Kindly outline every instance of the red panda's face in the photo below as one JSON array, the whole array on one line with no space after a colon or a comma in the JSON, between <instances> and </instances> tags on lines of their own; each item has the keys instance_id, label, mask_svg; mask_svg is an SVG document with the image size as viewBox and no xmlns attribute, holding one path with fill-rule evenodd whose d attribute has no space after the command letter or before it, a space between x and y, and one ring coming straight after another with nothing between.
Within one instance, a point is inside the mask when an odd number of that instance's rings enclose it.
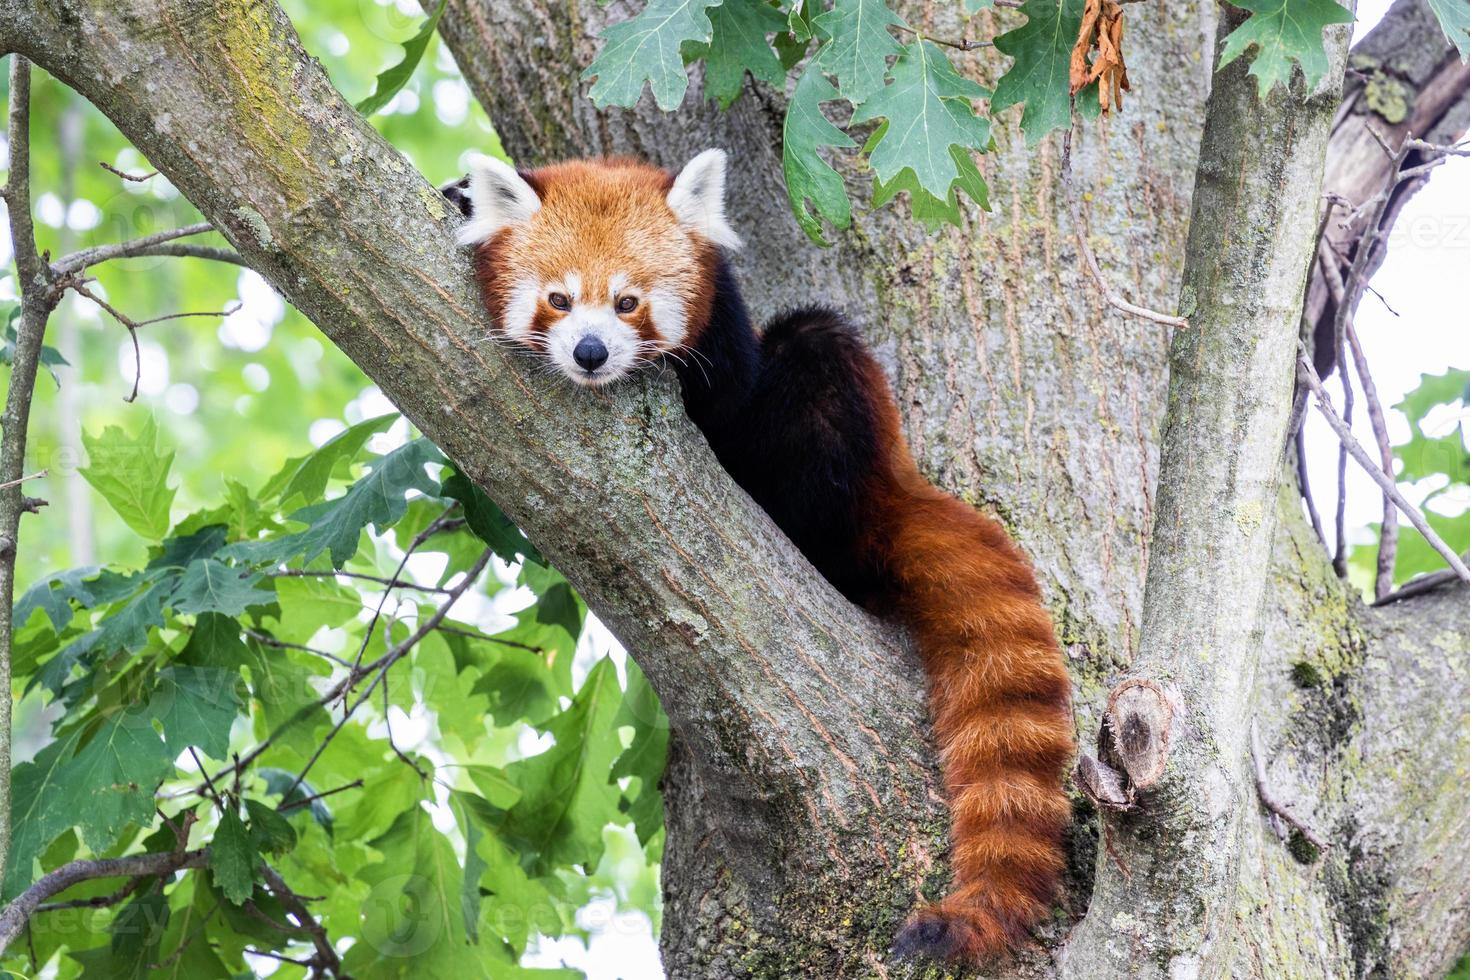
<instances>
[{"instance_id":1,"label":"red panda's face","mask_svg":"<svg viewBox=\"0 0 1470 980\"><path fill-rule=\"evenodd\" d=\"M462 243L477 245L477 269L490 313L504 336L544 356L574 383L596 387L616 380L642 364L692 345L709 317L716 247L736 247L740 242L723 218L724 153L712 149L695 158L676 179L659 168L628 161L574 161L521 174L500 162L484 157L474 160L468 186L473 212L459 233Z\"/></svg>"}]
</instances>

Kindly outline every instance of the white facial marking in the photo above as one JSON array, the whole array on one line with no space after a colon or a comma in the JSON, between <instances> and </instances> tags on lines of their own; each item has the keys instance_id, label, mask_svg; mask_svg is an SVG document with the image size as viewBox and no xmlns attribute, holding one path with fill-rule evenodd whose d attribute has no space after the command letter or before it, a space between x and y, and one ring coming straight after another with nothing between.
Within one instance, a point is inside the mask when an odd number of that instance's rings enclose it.
<instances>
[{"instance_id":1,"label":"white facial marking","mask_svg":"<svg viewBox=\"0 0 1470 980\"><path fill-rule=\"evenodd\" d=\"M513 285L506 303L502 327L505 334L513 340L524 340L530 335L533 320L541 290L538 284L531 280L520 280Z\"/></svg>"},{"instance_id":2,"label":"white facial marking","mask_svg":"<svg viewBox=\"0 0 1470 980\"><path fill-rule=\"evenodd\" d=\"M726 156L722 149L708 149L692 159L677 176L666 200L682 226L703 236L714 243L732 250L740 248L741 239L725 220L725 190Z\"/></svg>"},{"instance_id":3,"label":"white facial marking","mask_svg":"<svg viewBox=\"0 0 1470 980\"><path fill-rule=\"evenodd\" d=\"M615 302L619 294L625 290L629 282L629 278L626 273L618 272L610 276L608 282L608 288L609 300Z\"/></svg>"},{"instance_id":4,"label":"white facial marking","mask_svg":"<svg viewBox=\"0 0 1470 980\"><path fill-rule=\"evenodd\" d=\"M650 315L654 326L664 344L671 346L680 345L687 332L687 315L684 302L678 293L668 288L659 287L650 291L648 299L650 306Z\"/></svg>"},{"instance_id":5,"label":"white facial marking","mask_svg":"<svg viewBox=\"0 0 1470 980\"><path fill-rule=\"evenodd\" d=\"M550 328L547 334L547 351L554 364L569 378L580 385L598 387L620 378L637 364L639 336L633 329L617 317L610 304L578 304ZM575 352L579 344L588 339L599 342L606 353L606 361L590 370L577 361Z\"/></svg>"},{"instance_id":6,"label":"white facial marking","mask_svg":"<svg viewBox=\"0 0 1470 980\"><path fill-rule=\"evenodd\" d=\"M528 222L541 206L541 202L534 190L514 168L502 161L481 155L471 157L468 192L473 208L472 216L458 229L457 238L461 245L476 245L488 240L504 227Z\"/></svg>"},{"instance_id":7,"label":"white facial marking","mask_svg":"<svg viewBox=\"0 0 1470 980\"><path fill-rule=\"evenodd\" d=\"M581 297L582 282L580 275L574 272L566 273L565 280L565 292L574 302Z\"/></svg>"}]
</instances>

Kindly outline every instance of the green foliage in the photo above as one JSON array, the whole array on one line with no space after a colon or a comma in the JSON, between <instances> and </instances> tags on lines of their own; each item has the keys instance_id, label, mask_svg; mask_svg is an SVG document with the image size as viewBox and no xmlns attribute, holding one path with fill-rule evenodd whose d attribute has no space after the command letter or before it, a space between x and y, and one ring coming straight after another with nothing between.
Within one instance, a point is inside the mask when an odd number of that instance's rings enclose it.
<instances>
[{"instance_id":1,"label":"green foliage","mask_svg":"<svg viewBox=\"0 0 1470 980\"><path fill-rule=\"evenodd\" d=\"M712 38L708 45L691 44L685 50L685 56L706 58L705 93L727 109L740 94L747 70L754 78L772 85L781 85L787 70L767 39L768 35L782 30L788 22L777 9L761 2L733 2L726 0L708 13L712 28Z\"/></svg>"},{"instance_id":2,"label":"green foliage","mask_svg":"<svg viewBox=\"0 0 1470 980\"><path fill-rule=\"evenodd\" d=\"M1028 18L1025 25L996 37L996 49L1014 58L1013 66L998 82L991 103L992 113L1024 102L1020 126L1031 143L1054 130L1067 127L1070 115L1069 76L1069 57L1081 25L1084 0L1026 0L1020 11Z\"/></svg>"},{"instance_id":3,"label":"green foliage","mask_svg":"<svg viewBox=\"0 0 1470 980\"><path fill-rule=\"evenodd\" d=\"M686 45L709 45L714 29L707 10L720 4L721 0L650 0L641 12L628 20L612 25L603 33L604 47L582 75L584 79L596 79L590 91L591 98L600 105L612 104L630 106L637 101L646 85L650 88L659 107L670 112L682 101L688 82L680 49Z\"/></svg>"},{"instance_id":4,"label":"green foliage","mask_svg":"<svg viewBox=\"0 0 1470 980\"><path fill-rule=\"evenodd\" d=\"M1263 95L1278 83L1285 85L1290 80L1293 61L1301 67L1309 90L1315 89L1327 71L1328 65L1323 42L1323 30L1333 24L1351 23L1354 15L1333 0L1231 0L1235 5L1252 12L1252 16L1229 34L1218 63L1223 68L1252 47L1256 49L1248 72L1257 78L1259 92Z\"/></svg>"},{"instance_id":5,"label":"green foliage","mask_svg":"<svg viewBox=\"0 0 1470 980\"><path fill-rule=\"evenodd\" d=\"M1447 39L1457 48L1462 61L1470 60L1470 0L1427 0L1429 7L1435 14Z\"/></svg>"},{"instance_id":6,"label":"green foliage","mask_svg":"<svg viewBox=\"0 0 1470 980\"><path fill-rule=\"evenodd\" d=\"M417 33L403 43L403 57L400 61L378 75L374 92L355 106L363 115L372 115L385 107L409 81L427 49L447 4L447 0L440 0Z\"/></svg>"},{"instance_id":7,"label":"green foliage","mask_svg":"<svg viewBox=\"0 0 1470 980\"><path fill-rule=\"evenodd\" d=\"M961 149L960 158L969 160L963 149L983 149L989 141L989 124L975 116L968 100L989 95L982 87L959 76L937 47L920 39L905 47L891 70L892 82L859 107L852 118L855 123L886 117L888 122L870 150L870 160L879 182L893 181L902 173L912 173L919 188L937 199L947 196L960 179L961 162L951 150Z\"/></svg>"},{"instance_id":8,"label":"green foliage","mask_svg":"<svg viewBox=\"0 0 1470 980\"><path fill-rule=\"evenodd\" d=\"M1074 105L1090 117L1098 112L1094 85L1082 91L1079 103L1070 94L1069 64L1082 19L1084 0L1026 0L1019 10L1026 22L994 37L995 48L1012 60L995 85L994 95L956 70L944 48L968 46L923 34L896 14L889 0L650 0L637 14L604 30L602 48L583 77L596 79L589 93L598 106L633 106L649 87L659 108L673 112L685 98L690 64L705 61L705 95L727 109L741 93L747 71L755 81L791 90L783 128L783 167L790 205L797 223L813 241L826 246L822 222L843 230L851 224L852 206L840 175L824 160L824 151L851 149L860 145L824 115L823 104L841 99L852 109L848 128L855 133L869 123L877 124L860 148L876 174L871 206L878 207L906 194L913 215L927 225L962 224L961 193L988 210L988 190L972 155L990 147L990 118L1016 105L1023 106L1018 126L1029 144L1069 125ZM1327 69L1322 28L1352 19L1334 0L1241 0L1253 15L1231 34L1221 65L1254 48L1252 69L1263 92L1290 77L1292 63L1299 64L1313 86ZM994 7L993 0L963 0L966 17ZM1434 0L1440 6L1460 4L1441 16L1464 19L1462 0ZM977 105L989 97L989 108L982 114Z\"/></svg>"},{"instance_id":9,"label":"green foliage","mask_svg":"<svg viewBox=\"0 0 1470 980\"><path fill-rule=\"evenodd\" d=\"M107 501L133 532L151 541L161 540L168 527L168 514L175 492L166 484L173 455L163 456L157 450L157 427L151 418L145 422L136 438L130 438L118 427L109 427L96 437L83 436L82 440L92 464L80 473Z\"/></svg>"},{"instance_id":10,"label":"green foliage","mask_svg":"<svg viewBox=\"0 0 1470 980\"><path fill-rule=\"evenodd\" d=\"M1431 489L1424 497L1422 509L1431 528L1457 553L1470 552L1470 510L1465 506L1470 500L1470 452L1465 448L1469 437L1466 408L1470 406L1470 370L1451 369L1440 375L1422 375L1419 386L1393 407L1409 418L1411 439L1394 447L1398 481L1405 483L1429 481ZM1444 569L1445 561L1420 532L1401 519L1394 571L1394 584L1401 584L1419 574ZM1357 547L1348 557L1361 581L1371 581L1376 570L1377 548Z\"/></svg>"},{"instance_id":11,"label":"green foliage","mask_svg":"<svg viewBox=\"0 0 1470 980\"><path fill-rule=\"evenodd\" d=\"M904 21L889 9L883 0L836 0L832 9L813 18L812 25L820 35L830 39L819 51L816 63L823 71L837 78L840 94L857 106L884 88L887 57L902 55L903 49L888 30L893 26L905 26Z\"/></svg>"},{"instance_id":12,"label":"green foliage","mask_svg":"<svg viewBox=\"0 0 1470 980\"><path fill-rule=\"evenodd\" d=\"M345 963L355 977L578 975L573 971L524 971L517 962L533 935L577 935L573 912L595 892L615 891L604 867L610 841L637 840L636 875L652 877L661 848L661 806L656 788L667 740L666 723L642 676L630 662L626 693L611 659L597 659L577 686L574 666L587 609L562 576L544 563L503 513L421 438L377 454L368 443L396 421L380 415L349 428L266 479L244 514L228 502L175 519L162 488L172 460L150 422L136 439L115 430L100 438L89 478L123 518L157 540L141 568L81 568L42 577L17 603L18 641L38 652L16 668L19 684L53 699L44 745L14 769L13 838L3 898L12 898L43 873L74 857L173 849L173 827L193 823L190 845L209 847L206 869L142 885L129 903L96 911L97 929L112 938L100 947L37 923L42 949L60 954L62 976L150 976L158 964L190 963L191 976L229 976L246 969L246 948L309 956L309 937L293 927L270 928L287 920L261 869L268 861L298 893L332 896L314 910L330 936L354 938ZM363 672L346 699L351 717L327 694L358 657L373 666L447 598L440 592L396 588L388 616L372 616L410 540L418 557L443 562L450 582L488 548L512 563L484 581L490 592L525 590L535 601L494 628L448 617L399 661ZM391 744L389 704L400 727L406 714L433 719L414 746ZM447 833L426 808L440 798L454 818ZM543 744L528 754L520 746L533 735Z\"/></svg>"},{"instance_id":13,"label":"green foliage","mask_svg":"<svg viewBox=\"0 0 1470 980\"><path fill-rule=\"evenodd\" d=\"M818 154L818 148L825 146L844 148L856 145L846 134L831 123L821 111L820 104L837 98L838 92L819 72L808 71L797 81L784 122L783 145L783 169L790 203L796 220L811 239L822 246L828 244L822 236L821 218L824 217L839 229L847 228L851 221L850 203L841 176ZM808 202L817 209L815 215L808 206Z\"/></svg>"}]
</instances>

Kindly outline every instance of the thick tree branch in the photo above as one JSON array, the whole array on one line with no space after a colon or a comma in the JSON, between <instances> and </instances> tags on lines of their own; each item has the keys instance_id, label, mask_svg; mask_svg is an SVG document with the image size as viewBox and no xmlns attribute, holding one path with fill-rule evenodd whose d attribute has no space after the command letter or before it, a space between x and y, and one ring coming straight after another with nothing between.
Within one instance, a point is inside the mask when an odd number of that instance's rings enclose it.
<instances>
[{"instance_id":1,"label":"thick tree branch","mask_svg":"<svg viewBox=\"0 0 1470 980\"><path fill-rule=\"evenodd\" d=\"M105 15L82 0L39 5L0 0L0 31L99 107L238 249L239 253L364 369L414 422L502 505L640 659L706 789L721 800L721 836L741 843L739 875L769 902L774 838L806 856L807 873L791 884L789 901L801 901L800 890L869 878L891 894L895 925L924 875L942 876L942 806L924 739L926 727L922 680L894 634L841 599L724 473L684 414L670 378L647 377L606 396L577 391L534 373L530 360L482 340L490 330L464 253L452 241L456 218L437 193L337 94L276 6L243 0L128 2L108 5ZM895 816L911 829L912 845L877 828Z\"/></svg>"},{"instance_id":2,"label":"thick tree branch","mask_svg":"<svg viewBox=\"0 0 1470 980\"><path fill-rule=\"evenodd\" d=\"M1316 93L1278 86L1262 97L1240 61L1217 73L1206 112L1180 307L1189 310L1191 328L1173 333L1169 390L1139 651L1109 704L1100 753L1119 760L1144 804L1131 813L1102 816L1118 862L1100 857L1092 906L1071 941L1095 954L1069 968L1079 977L1223 976L1234 951L1227 937L1236 913L1234 891L1245 801L1252 796L1245 723L1253 714L1253 681L1261 653L1260 620L1276 514L1304 278L1315 242L1317 186L1346 49L1347 31L1337 27L1326 34L1332 71ZM1222 19L1218 43L1239 21L1234 15ZM1128 937L1117 936L1119 916L1127 915Z\"/></svg>"},{"instance_id":3,"label":"thick tree branch","mask_svg":"<svg viewBox=\"0 0 1470 980\"><path fill-rule=\"evenodd\" d=\"M667 783L665 964L672 977L921 975L885 958L889 938L920 890L936 891L944 878L944 821L924 732L922 686L893 635L839 600L718 470L665 380L593 397L529 376L517 355L482 344L487 329L464 258L450 246L450 209L338 99L272 5L230 0L113 3L106 19L81 0L36 5L0 0L0 32L96 102L229 239L515 517L629 645L656 686L676 726ZM598 151L635 152L672 165L713 143L739 149L732 208L763 235L739 260L758 309L828 299L857 312L894 380L917 457L937 480L1000 512L1035 559L1085 691L1113 681L1141 656L1138 621L1163 404L1166 335L1110 314L1053 228L1062 220L1052 143L1029 149L1011 127L997 126L999 150L989 157L997 210L934 238L891 209L871 215L829 254L810 249L785 213L779 161L780 95L757 85L724 117L692 98L673 120L645 105L629 112L595 112L568 79L567 65L586 65L602 18L626 15L620 5L453 0L441 26L475 91L485 99L505 143L522 163ZM1251 806L1239 806L1240 890L1163 838L1155 853L1106 825L1104 876L1086 926L1064 948L1061 962L1076 973L1114 956L1171 957L1187 973L1187 943L1242 975L1301 957L1323 974L1346 973L1354 953L1321 941L1374 903L1366 883L1337 894L1302 876ZM1144 165L1088 188L1097 259L1112 280L1155 309L1173 305L1207 69L1161 106L1131 105L1128 132ZM1362 618L1299 548L1277 551L1263 675L1276 683L1300 657L1347 662L1370 647L1402 665L1466 639L1431 597L1398 605L1429 617L1433 642ZM1347 856L1364 853L1389 876L1421 874L1438 847L1379 850L1385 816L1367 805L1359 831L1289 780L1306 733L1339 732L1274 688L1262 731L1279 751L1271 774L1334 843L1323 871L1369 883ZM1168 12L1145 4L1138 77L1173 78L1199 40L1172 35L1165 21L1211 13L1186 1ZM1436 905L1437 922L1384 929L1407 952L1393 964L1404 975L1424 973L1432 933L1453 939L1467 915ZM1226 799L1250 799L1242 738L1249 714L1203 718L1221 737ZM1235 909L1229 950L1204 945L1188 904L1203 889L1199 874L1216 875L1210 917ZM1463 796L1438 764L1435 786L1388 792L1442 808ZM1026 952L1008 972L1050 978L1063 968L1049 953ZM1345 666L1340 678L1397 725L1400 711ZM1452 761L1451 730L1407 723ZM1231 542L1273 510L1241 509ZM984 50L958 59L973 74L999 66ZM938 5L933 28L958 36L951 5ZM1116 878L1153 880L1141 903ZM1085 871L1071 890L1074 915L1088 900ZM1079 826L1078 864L1090 864L1087 824ZM1253 656L1247 649L1219 660L1221 675ZM1077 703L1090 732L1101 698ZM871 179L839 159L853 189ZM1280 146L1314 137L1272 132ZM1055 947L1065 920L1043 938ZM1349 725L1341 746L1364 737Z\"/></svg>"},{"instance_id":4,"label":"thick tree branch","mask_svg":"<svg viewBox=\"0 0 1470 980\"><path fill-rule=\"evenodd\" d=\"M36 913L47 899L80 882L100 878L154 876L166 875L182 869L203 867L207 863L208 849L190 851L140 854L121 858L72 861L44 875L0 911L0 954L23 931L31 916Z\"/></svg>"}]
</instances>

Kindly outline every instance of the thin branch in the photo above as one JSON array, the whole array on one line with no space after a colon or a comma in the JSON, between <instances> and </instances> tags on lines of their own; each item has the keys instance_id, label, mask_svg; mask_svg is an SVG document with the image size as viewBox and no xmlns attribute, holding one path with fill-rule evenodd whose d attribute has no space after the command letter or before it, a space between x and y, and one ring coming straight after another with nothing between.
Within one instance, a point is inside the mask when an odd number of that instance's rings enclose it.
<instances>
[{"instance_id":1,"label":"thin branch","mask_svg":"<svg viewBox=\"0 0 1470 980\"><path fill-rule=\"evenodd\" d=\"M30 918L47 899L80 882L102 878L163 876L183 869L203 867L207 863L208 849L198 849L192 851L142 854L119 858L72 861L44 875L0 911L0 955L4 954L9 945L24 929Z\"/></svg>"},{"instance_id":2,"label":"thin branch","mask_svg":"<svg viewBox=\"0 0 1470 980\"><path fill-rule=\"evenodd\" d=\"M189 746L188 751L202 777L207 788L209 796L213 801L222 814L225 809L225 805L221 799L219 792L201 759L196 752L193 746Z\"/></svg>"},{"instance_id":3,"label":"thin branch","mask_svg":"<svg viewBox=\"0 0 1470 980\"><path fill-rule=\"evenodd\" d=\"M180 243L154 245L138 249L131 253L130 257L184 257L205 259L249 268L248 262L239 253L227 248Z\"/></svg>"},{"instance_id":4,"label":"thin branch","mask_svg":"<svg viewBox=\"0 0 1470 980\"><path fill-rule=\"evenodd\" d=\"M1372 606L1380 607L1401 601L1436 590L1448 584L1458 581L1460 578L1453 570L1446 569L1417 576L1398 589L1376 600ZM1470 560L1470 553L1466 553L1465 560Z\"/></svg>"},{"instance_id":5,"label":"thin branch","mask_svg":"<svg viewBox=\"0 0 1470 980\"><path fill-rule=\"evenodd\" d=\"M4 490L19 486L25 482L32 480L44 478L49 475L49 470L43 469L34 473L1 483L0 484L0 490Z\"/></svg>"},{"instance_id":6,"label":"thin branch","mask_svg":"<svg viewBox=\"0 0 1470 980\"><path fill-rule=\"evenodd\" d=\"M300 959L271 951L247 947L242 951L246 954L257 956L295 965L310 969L316 967L316 961L312 959Z\"/></svg>"},{"instance_id":7,"label":"thin branch","mask_svg":"<svg viewBox=\"0 0 1470 980\"><path fill-rule=\"evenodd\" d=\"M28 424L48 319L56 303L50 272L44 257L37 250L30 208L30 63L18 54L11 57L8 122L9 171L4 192L21 305L9 382L0 424L4 431L0 443L0 489L0 881L4 876L11 840L11 673L15 563L19 548L21 515L35 510L40 503L22 493Z\"/></svg>"},{"instance_id":8,"label":"thin branch","mask_svg":"<svg viewBox=\"0 0 1470 980\"><path fill-rule=\"evenodd\" d=\"M105 895L88 898L46 903L37 906L33 914L39 914L53 911L76 908L98 908L116 905L134 893L146 878L146 875L132 878L115 892Z\"/></svg>"},{"instance_id":9,"label":"thin branch","mask_svg":"<svg viewBox=\"0 0 1470 980\"><path fill-rule=\"evenodd\" d=\"M141 321L137 321L123 313L88 289L85 281L75 276L66 278L65 286L92 301L128 330L132 342L135 359L135 377L131 393L124 400L130 404L136 400L141 380L141 354L137 331L142 327L165 321L189 317L222 317L227 316L239 309L239 304L221 311L184 312L165 315Z\"/></svg>"},{"instance_id":10,"label":"thin branch","mask_svg":"<svg viewBox=\"0 0 1470 980\"><path fill-rule=\"evenodd\" d=\"M1130 302L1111 289L1087 240L1087 231L1084 223L1080 201L1072 181L1071 168L1071 130L1069 129L1063 140L1062 171L1063 192L1072 221L1079 252L1082 256L1086 269L1098 290L1108 304L1121 312L1175 328L1187 328L1189 324L1186 318L1157 312Z\"/></svg>"},{"instance_id":11,"label":"thin branch","mask_svg":"<svg viewBox=\"0 0 1470 980\"><path fill-rule=\"evenodd\" d=\"M145 182L158 175L159 171L155 170L139 175L131 174L103 161L99 161L99 166L105 170L125 180L140 183Z\"/></svg>"},{"instance_id":12,"label":"thin branch","mask_svg":"<svg viewBox=\"0 0 1470 980\"><path fill-rule=\"evenodd\" d=\"M1251 749L1256 787L1259 799L1265 808L1285 821L1299 832L1320 851L1328 850L1328 843L1314 831L1309 825L1292 813L1289 806L1279 801L1270 788L1265 762L1265 755L1256 721L1253 719L1251 725Z\"/></svg>"},{"instance_id":13,"label":"thin branch","mask_svg":"<svg viewBox=\"0 0 1470 980\"><path fill-rule=\"evenodd\" d=\"M143 321L138 321L137 326L142 327L157 323L179 319L197 317L227 317L238 311L244 305L238 301L219 311L195 311L174 313L151 318Z\"/></svg>"},{"instance_id":14,"label":"thin branch","mask_svg":"<svg viewBox=\"0 0 1470 980\"><path fill-rule=\"evenodd\" d=\"M1347 338L1358 377L1362 386L1368 414L1377 444L1384 473L1392 479L1394 475L1393 452L1380 399L1352 320L1348 319L1346 327ZM1375 588L1375 598L1382 599L1392 590L1397 548L1398 527L1396 507L1386 493L1383 498L1383 512L1377 561Z\"/></svg>"},{"instance_id":15,"label":"thin branch","mask_svg":"<svg viewBox=\"0 0 1470 980\"><path fill-rule=\"evenodd\" d=\"M405 754L398 746L392 732L390 711L391 707L390 689L387 675L385 671L381 681L385 731L388 742L395 755L404 763L413 769L421 779L426 781L430 779L429 774L412 759Z\"/></svg>"},{"instance_id":16,"label":"thin branch","mask_svg":"<svg viewBox=\"0 0 1470 980\"><path fill-rule=\"evenodd\" d=\"M179 228L164 231L125 242L103 245L83 250L61 258L53 264L53 270L59 277L80 272L91 266L113 259L131 257L145 253L147 249L180 238L201 234L215 230L210 222L200 222Z\"/></svg>"},{"instance_id":17,"label":"thin branch","mask_svg":"<svg viewBox=\"0 0 1470 980\"><path fill-rule=\"evenodd\" d=\"M341 786L283 803L277 808L277 812L283 813L299 807L308 805L316 801L350 789L363 787L363 780L359 778Z\"/></svg>"},{"instance_id":18,"label":"thin branch","mask_svg":"<svg viewBox=\"0 0 1470 980\"><path fill-rule=\"evenodd\" d=\"M440 632L461 636L468 638L495 643L532 652L544 656L546 652L543 648L524 643L482 633L482 632L441 624L435 628Z\"/></svg>"},{"instance_id":19,"label":"thin branch","mask_svg":"<svg viewBox=\"0 0 1470 980\"><path fill-rule=\"evenodd\" d=\"M284 795L289 796L304 780L309 771L325 750L327 746L355 712L371 695L393 665L439 625L461 595L471 587L487 564L493 551L487 548L446 599L427 620L421 623L412 635L373 662L357 667L321 699L321 704L326 705L340 697L345 701L346 695L357 681L376 671L376 677L355 701L344 709L343 715L337 724L320 743Z\"/></svg>"},{"instance_id":20,"label":"thin branch","mask_svg":"<svg viewBox=\"0 0 1470 980\"><path fill-rule=\"evenodd\" d=\"M400 578L390 578L363 573L359 573L342 570L323 570L285 569L269 573L272 578L306 577L340 577L377 583L389 588L400 588L439 594L448 594L450 589L440 586L424 585Z\"/></svg>"},{"instance_id":21,"label":"thin branch","mask_svg":"<svg viewBox=\"0 0 1470 980\"><path fill-rule=\"evenodd\" d=\"M277 871L268 864L262 862L261 869L267 884L286 910L296 921L299 927L308 933L317 952L315 959L318 966L335 976L341 976L341 962L323 927L305 906L301 898L289 888Z\"/></svg>"},{"instance_id":22,"label":"thin branch","mask_svg":"<svg viewBox=\"0 0 1470 980\"><path fill-rule=\"evenodd\" d=\"M94 294L82 282L75 282L70 286L74 291L90 300L108 313L128 330L132 343L135 360L135 377L131 392L124 400L130 404L137 399L141 378L141 354L137 331L139 324Z\"/></svg>"},{"instance_id":23,"label":"thin branch","mask_svg":"<svg viewBox=\"0 0 1470 980\"><path fill-rule=\"evenodd\" d=\"M1334 410L1310 361L1303 353L1298 359L1298 375L1317 397L1317 407L1352 456L1374 480L1433 548L1443 556L1450 567L1465 583L1470 583L1470 570L1455 551L1449 548L1427 522L1422 513L1403 497L1392 478L1383 473L1357 441L1347 426Z\"/></svg>"},{"instance_id":24,"label":"thin branch","mask_svg":"<svg viewBox=\"0 0 1470 980\"><path fill-rule=\"evenodd\" d=\"M970 51L994 46L994 41L976 41L964 38L957 41L934 37L913 28L905 24L894 24L898 29L913 34L916 38L962 51Z\"/></svg>"},{"instance_id":25,"label":"thin branch","mask_svg":"<svg viewBox=\"0 0 1470 980\"><path fill-rule=\"evenodd\" d=\"M1296 447L1296 462L1300 491L1306 506L1311 524L1325 551L1328 547L1328 542L1320 515L1311 492L1308 476L1304 431L1298 429L1294 440Z\"/></svg>"},{"instance_id":26,"label":"thin branch","mask_svg":"<svg viewBox=\"0 0 1470 980\"><path fill-rule=\"evenodd\" d=\"M351 668L351 662L334 654L302 644L282 640L252 629L244 628L243 634L267 646L279 649L293 649L309 653L332 661L340 665Z\"/></svg>"},{"instance_id":27,"label":"thin branch","mask_svg":"<svg viewBox=\"0 0 1470 980\"><path fill-rule=\"evenodd\" d=\"M215 774L217 779L233 772L237 779L244 768L265 753L282 733L317 707L326 707L341 698L346 690L368 675L384 671L416 646L428 633L438 629L459 597L470 588L488 563L492 550L486 549L457 586L453 587L442 605L407 638L382 656L368 664L351 667L344 678L316 701L300 710L283 722L264 739L225 769ZM304 780L306 774L347 720L375 689L378 682L376 678L356 701L345 710L343 717L317 748L299 775L283 795L288 797ZM203 785L193 790L198 795L203 795Z\"/></svg>"},{"instance_id":28,"label":"thin branch","mask_svg":"<svg viewBox=\"0 0 1470 980\"><path fill-rule=\"evenodd\" d=\"M414 537L407 547L401 560L390 578L395 581L401 578L408 562L413 553L431 537L442 529L449 519L449 515L459 504L455 502L450 504L439 516ZM385 591L380 599L364 634L363 639L353 660L354 675L361 663L382 614L390 592ZM347 693L352 688L350 683L343 691L344 702Z\"/></svg>"}]
</instances>

